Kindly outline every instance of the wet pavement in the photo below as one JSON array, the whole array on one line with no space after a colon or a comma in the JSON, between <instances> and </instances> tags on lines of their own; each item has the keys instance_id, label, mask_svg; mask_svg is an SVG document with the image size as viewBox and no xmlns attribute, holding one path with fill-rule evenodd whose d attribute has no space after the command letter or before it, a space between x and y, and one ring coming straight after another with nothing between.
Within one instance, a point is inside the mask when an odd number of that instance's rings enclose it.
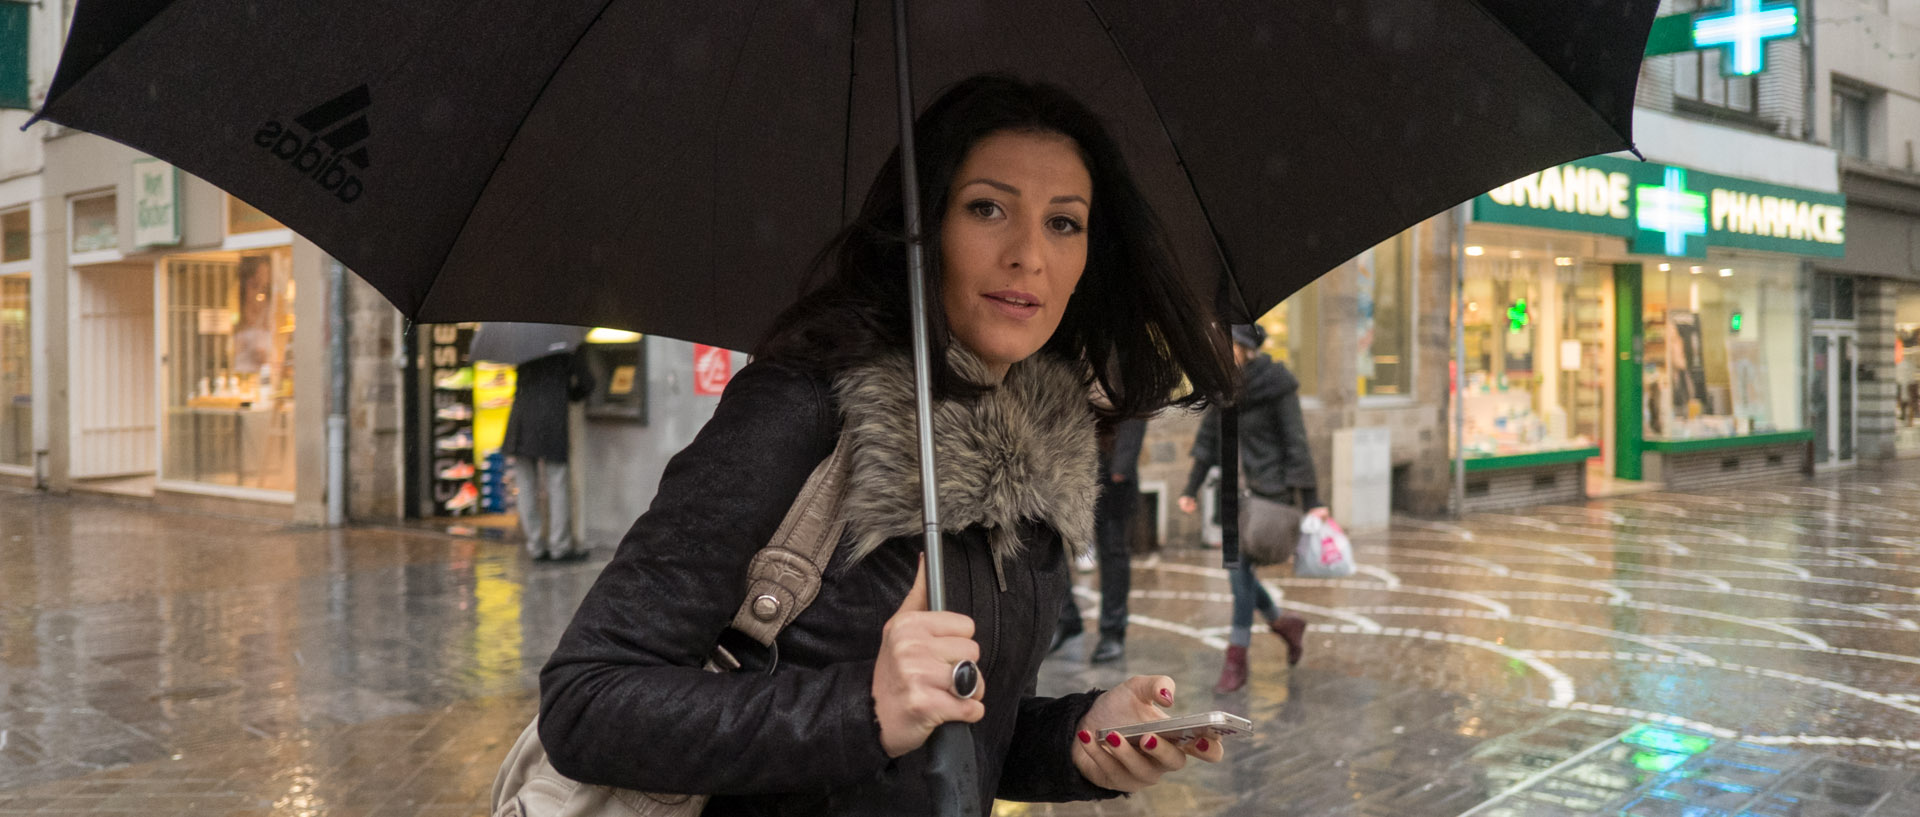
<instances>
[{"instance_id":1,"label":"wet pavement","mask_svg":"<svg viewBox=\"0 0 1920 817\"><path fill-rule=\"evenodd\" d=\"M997 815L1574 815L1814 817L1920 815L1920 460L1895 466L1704 494L1662 493L1440 522L1398 518L1391 533L1356 537L1363 570L1347 580L1293 580L1283 568L1262 571L1266 583L1312 623L1306 661L1289 671L1278 639L1256 635L1253 680L1241 693L1213 696L1230 597L1214 551L1175 551L1136 562L1128 656L1117 665L1087 665L1091 639L1072 642L1042 672L1043 693L1110 685L1133 673L1166 672L1179 681L1178 710L1230 709L1254 719L1257 734L1231 743L1229 763L1184 771L1144 795L1099 804L999 805ZM0 492L0 814L484 815L496 763L533 710L537 670L605 557L579 565L533 565L510 543L402 529L311 530L107 502ZM1098 596L1089 573L1077 592L1089 612Z\"/></svg>"}]
</instances>

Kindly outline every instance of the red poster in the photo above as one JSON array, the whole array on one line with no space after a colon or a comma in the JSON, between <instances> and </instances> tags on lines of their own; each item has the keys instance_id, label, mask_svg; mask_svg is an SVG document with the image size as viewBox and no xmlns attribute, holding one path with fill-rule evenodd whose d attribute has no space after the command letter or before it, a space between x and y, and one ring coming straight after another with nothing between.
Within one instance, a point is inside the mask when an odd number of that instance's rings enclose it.
<instances>
[{"instance_id":1,"label":"red poster","mask_svg":"<svg viewBox=\"0 0 1920 817\"><path fill-rule=\"evenodd\" d=\"M720 396L731 378L731 353L725 348L694 344L695 394L703 396Z\"/></svg>"}]
</instances>

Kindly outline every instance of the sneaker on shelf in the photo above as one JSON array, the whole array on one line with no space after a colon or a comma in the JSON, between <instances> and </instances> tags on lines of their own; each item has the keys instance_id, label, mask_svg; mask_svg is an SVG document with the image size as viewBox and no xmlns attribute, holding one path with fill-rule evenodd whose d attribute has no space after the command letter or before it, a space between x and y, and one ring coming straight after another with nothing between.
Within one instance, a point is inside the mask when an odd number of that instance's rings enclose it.
<instances>
[{"instance_id":1,"label":"sneaker on shelf","mask_svg":"<svg viewBox=\"0 0 1920 817\"><path fill-rule=\"evenodd\" d=\"M489 410L510 408L512 401L511 396L497 396L480 402L479 408L485 410Z\"/></svg>"},{"instance_id":2,"label":"sneaker on shelf","mask_svg":"<svg viewBox=\"0 0 1920 817\"><path fill-rule=\"evenodd\" d=\"M463 421L470 420L474 414L472 409L467 403L454 403L438 410L435 415L437 419L448 421Z\"/></svg>"},{"instance_id":3,"label":"sneaker on shelf","mask_svg":"<svg viewBox=\"0 0 1920 817\"><path fill-rule=\"evenodd\" d=\"M462 461L440 471L439 478L445 480L464 480L472 478L475 473L475 468L471 463Z\"/></svg>"},{"instance_id":4,"label":"sneaker on shelf","mask_svg":"<svg viewBox=\"0 0 1920 817\"><path fill-rule=\"evenodd\" d=\"M447 510L452 511L462 511L472 508L477 502L479 498L478 489L470 482L463 485L459 490L447 503Z\"/></svg>"},{"instance_id":5,"label":"sneaker on shelf","mask_svg":"<svg viewBox=\"0 0 1920 817\"><path fill-rule=\"evenodd\" d=\"M435 383L436 388L444 390L472 390L474 383L474 372L472 367L464 367L440 378Z\"/></svg>"},{"instance_id":6,"label":"sneaker on shelf","mask_svg":"<svg viewBox=\"0 0 1920 817\"><path fill-rule=\"evenodd\" d=\"M439 439L436 443L437 450L446 451L467 450L472 448L474 443L472 435L464 429L449 436Z\"/></svg>"}]
</instances>

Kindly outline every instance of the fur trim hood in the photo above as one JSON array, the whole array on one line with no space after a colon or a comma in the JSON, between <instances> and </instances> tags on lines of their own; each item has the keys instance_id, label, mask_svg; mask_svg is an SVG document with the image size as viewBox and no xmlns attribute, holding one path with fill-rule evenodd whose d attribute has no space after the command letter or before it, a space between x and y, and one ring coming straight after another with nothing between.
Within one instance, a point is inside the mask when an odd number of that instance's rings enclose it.
<instances>
[{"instance_id":1,"label":"fur trim hood","mask_svg":"<svg viewBox=\"0 0 1920 817\"><path fill-rule=\"evenodd\" d=\"M973 401L937 400L933 410L941 526L948 533L978 525L987 528L997 566L1023 549L1018 533L1022 521L1040 522L1057 531L1072 554L1091 548L1098 483L1095 422L1085 380L1074 366L1040 354L1012 366L1000 385ZM851 435L851 469L841 511L854 561L864 557L890 538L921 534L923 528L914 374L910 356L898 353L841 373L834 383L843 420L842 434ZM982 362L955 345L947 357L957 373L978 383L991 379Z\"/></svg>"}]
</instances>

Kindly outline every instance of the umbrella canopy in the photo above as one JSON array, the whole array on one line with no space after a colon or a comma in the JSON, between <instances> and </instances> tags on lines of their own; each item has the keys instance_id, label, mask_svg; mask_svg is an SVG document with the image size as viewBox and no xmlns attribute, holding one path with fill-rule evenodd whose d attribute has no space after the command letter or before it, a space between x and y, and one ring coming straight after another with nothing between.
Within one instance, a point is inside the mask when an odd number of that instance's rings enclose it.
<instances>
[{"instance_id":1,"label":"umbrella canopy","mask_svg":"<svg viewBox=\"0 0 1920 817\"><path fill-rule=\"evenodd\" d=\"M249 0L82 0L42 117L120 140L229 190L321 245L417 320L545 321L627 328L734 348L749 348L798 293L804 266L852 212L899 134L888 4L822 0L777 3L451 0L256 3ZM1222 293L1229 319L1246 320L1370 245L1481 191L1560 161L1627 148L1637 70L1657 0L1226 0L1205 5L1141 0L976 0L915 4L911 25L915 100L982 69L1063 85L1107 118L1149 200L1155 202L1198 293Z\"/></svg>"},{"instance_id":2,"label":"umbrella canopy","mask_svg":"<svg viewBox=\"0 0 1920 817\"><path fill-rule=\"evenodd\" d=\"M470 352L472 359L516 365L547 355L571 353L583 342L588 330L582 327L540 323L490 322L481 325L474 335Z\"/></svg>"}]
</instances>

